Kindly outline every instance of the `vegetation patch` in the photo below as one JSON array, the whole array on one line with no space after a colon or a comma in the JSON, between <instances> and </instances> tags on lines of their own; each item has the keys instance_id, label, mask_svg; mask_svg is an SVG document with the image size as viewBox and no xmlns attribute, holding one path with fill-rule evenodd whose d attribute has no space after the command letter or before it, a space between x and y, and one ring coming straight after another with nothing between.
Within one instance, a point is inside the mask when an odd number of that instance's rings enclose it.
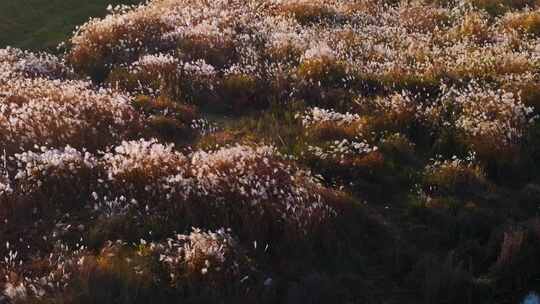
<instances>
[{"instance_id":1,"label":"vegetation patch","mask_svg":"<svg viewBox=\"0 0 540 304\"><path fill-rule=\"evenodd\" d=\"M87 20L54 52L0 48L0 242L0 303L429 303L519 303L525 294L538 290L540 237L537 213L540 200L540 62L538 6L534 1L481 0L446 1L162 0L153 0L130 6L110 6L105 16Z\"/></svg>"}]
</instances>

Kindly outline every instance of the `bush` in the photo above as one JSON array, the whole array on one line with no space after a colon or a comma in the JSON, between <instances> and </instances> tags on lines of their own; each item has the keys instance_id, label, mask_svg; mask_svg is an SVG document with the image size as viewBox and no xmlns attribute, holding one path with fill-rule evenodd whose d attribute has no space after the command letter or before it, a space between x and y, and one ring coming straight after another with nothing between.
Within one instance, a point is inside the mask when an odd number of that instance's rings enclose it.
<instances>
[{"instance_id":1,"label":"bush","mask_svg":"<svg viewBox=\"0 0 540 304\"><path fill-rule=\"evenodd\" d=\"M455 195L460 197L480 194L484 191L488 190L488 184L482 167L475 163L475 160L469 156L469 159L463 160L455 157L451 160L441 161L436 161L425 168L424 187L428 193L441 196L448 195Z\"/></svg>"},{"instance_id":2,"label":"bush","mask_svg":"<svg viewBox=\"0 0 540 304\"><path fill-rule=\"evenodd\" d=\"M342 87L345 82L346 84L347 74L344 66L338 62L328 57L321 57L323 58L307 59L302 62L298 68L297 73L299 79L307 84L322 87Z\"/></svg>"},{"instance_id":3,"label":"bush","mask_svg":"<svg viewBox=\"0 0 540 304\"><path fill-rule=\"evenodd\" d=\"M524 34L531 35L536 37L540 35L540 11L533 11L531 12L517 13L505 15L503 22L506 27L511 30L515 30Z\"/></svg>"},{"instance_id":4,"label":"bush","mask_svg":"<svg viewBox=\"0 0 540 304\"><path fill-rule=\"evenodd\" d=\"M223 106L230 109L234 113L243 112L249 109L259 109L266 105L264 93L260 91L260 86L257 79L251 75L239 74L230 74L232 75L225 76L221 85L220 90Z\"/></svg>"},{"instance_id":5,"label":"bush","mask_svg":"<svg viewBox=\"0 0 540 304\"><path fill-rule=\"evenodd\" d=\"M4 293L7 298L15 303L47 303L68 300L87 303L142 303L151 299L163 301L171 300L175 298L194 299L200 298L215 299L242 297L249 294L249 283L241 280L255 272L253 265L235 239L224 229L206 232L194 228L192 232L186 235L179 234L174 237L156 243L143 241L137 246L129 245L122 241L108 242L96 254L81 246L73 247L59 243L55 245L49 256L35 257L31 263L23 264L16 251L10 251L10 258L2 262L0 272L5 279L4 286Z\"/></svg>"},{"instance_id":6,"label":"bush","mask_svg":"<svg viewBox=\"0 0 540 304\"><path fill-rule=\"evenodd\" d=\"M493 35L489 26L487 18L483 16L481 12L471 12L466 14L460 24L454 28L452 33L457 40L466 39L471 39L477 43L482 44L489 42Z\"/></svg>"},{"instance_id":7,"label":"bush","mask_svg":"<svg viewBox=\"0 0 540 304\"><path fill-rule=\"evenodd\" d=\"M292 15L300 24L307 25L318 23L325 21L331 21L337 19L336 13L328 6L323 3L325 2L319 2L311 3L307 1L290 1L289 3L283 4L279 6L278 11L281 14L288 15Z\"/></svg>"},{"instance_id":8,"label":"bush","mask_svg":"<svg viewBox=\"0 0 540 304\"><path fill-rule=\"evenodd\" d=\"M442 28L446 26L450 23L450 18L447 11L436 7L422 6L405 6L400 11L400 21L404 27L413 32L431 32Z\"/></svg>"},{"instance_id":9,"label":"bush","mask_svg":"<svg viewBox=\"0 0 540 304\"><path fill-rule=\"evenodd\" d=\"M536 7L538 3L534 0L474 0L470 2L475 6L482 9L486 11L492 15L499 15L503 14L508 11L515 9L522 9L528 7Z\"/></svg>"},{"instance_id":10,"label":"bush","mask_svg":"<svg viewBox=\"0 0 540 304\"><path fill-rule=\"evenodd\" d=\"M466 89L458 90L451 89L440 98L440 109L432 113L439 117L449 114L455 118L455 122L449 124L445 127L454 125L458 134L453 134L458 141L477 153L480 159L487 161L511 159L514 152L519 150L520 144L524 133L530 127L533 110L522 103L519 97L510 92L481 88L476 83Z\"/></svg>"},{"instance_id":11,"label":"bush","mask_svg":"<svg viewBox=\"0 0 540 304\"><path fill-rule=\"evenodd\" d=\"M107 145L113 144L121 139L140 135L142 126L140 118L130 105L130 96L108 90L94 91L89 83L78 81L65 81L41 79L14 78L7 81L0 80L0 89L3 93L0 97L0 102L5 105L0 110L0 148L9 152L25 151L35 146L62 146L69 145L76 148L85 148L93 152Z\"/></svg>"},{"instance_id":12,"label":"bush","mask_svg":"<svg viewBox=\"0 0 540 304\"><path fill-rule=\"evenodd\" d=\"M68 210L81 203L89 196L92 188L96 186L95 180L97 175L94 171L97 165L97 159L89 153L85 151L81 152L68 146L63 149L50 149L42 148L42 151L37 153L30 151L15 155L16 160L18 167L17 174L14 176L16 191L28 200L34 202L46 203L41 206L36 206L44 210L53 209L55 205L64 208Z\"/></svg>"},{"instance_id":13,"label":"bush","mask_svg":"<svg viewBox=\"0 0 540 304\"><path fill-rule=\"evenodd\" d=\"M0 49L0 70L8 73L12 76L35 78L40 77L54 79L73 77L73 71L68 67L66 65L62 59L46 53L33 53L9 47L5 49Z\"/></svg>"},{"instance_id":14,"label":"bush","mask_svg":"<svg viewBox=\"0 0 540 304\"><path fill-rule=\"evenodd\" d=\"M271 147L256 147L240 146L221 149L213 152L197 151L188 157L174 150L173 146L159 144L155 141L125 142L102 156L89 180L80 181L85 185L95 185L93 197L98 210L105 212L111 207L112 215L139 207L147 210L138 217L141 222L150 221L157 215L161 219L162 228L184 229L192 225L201 225L207 227L230 226L243 237L254 240L280 240L295 239L315 233L335 214L335 209L340 207L343 196L321 186L310 174L289 163ZM47 188L54 198L60 188Z\"/></svg>"},{"instance_id":15,"label":"bush","mask_svg":"<svg viewBox=\"0 0 540 304\"><path fill-rule=\"evenodd\" d=\"M147 53L151 50L158 50L172 47L166 40L161 39L161 35L171 28L163 21L159 10L145 10L143 5L136 8L114 12L103 20L93 19L79 28L70 41L71 47L67 57L68 62L74 66L76 70L84 72L96 80L105 80L111 66L123 62L135 61L139 55ZM121 41L121 45L116 44Z\"/></svg>"},{"instance_id":16,"label":"bush","mask_svg":"<svg viewBox=\"0 0 540 304\"><path fill-rule=\"evenodd\" d=\"M155 98L143 95L136 98L133 103L134 107L142 112L146 118L146 124L153 130L163 138L167 140L180 140L185 141L193 138L197 131L193 127L193 122L199 118L197 109L191 105L175 102L166 97L162 96Z\"/></svg>"}]
</instances>

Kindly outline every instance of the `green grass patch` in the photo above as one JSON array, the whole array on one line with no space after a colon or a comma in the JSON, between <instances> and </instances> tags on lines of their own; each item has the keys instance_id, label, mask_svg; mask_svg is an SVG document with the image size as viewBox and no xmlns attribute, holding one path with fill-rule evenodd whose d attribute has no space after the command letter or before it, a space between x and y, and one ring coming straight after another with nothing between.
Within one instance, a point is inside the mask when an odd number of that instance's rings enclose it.
<instances>
[{"instance_id":1,"label":"green grass patch","mask_svg":"<svg viewBox=\"0 0 540 304\"><path fill-rule=\"evenodd\" d=\"M2 0L0 3L0 48L8 46L37 50L40 49L50 49L54 48L61 42L67 39L76 26L82 24L91 17L105 16L107 5L130 4L135 4L141 2L140 0Z\"/></svg>"}]
</instances>

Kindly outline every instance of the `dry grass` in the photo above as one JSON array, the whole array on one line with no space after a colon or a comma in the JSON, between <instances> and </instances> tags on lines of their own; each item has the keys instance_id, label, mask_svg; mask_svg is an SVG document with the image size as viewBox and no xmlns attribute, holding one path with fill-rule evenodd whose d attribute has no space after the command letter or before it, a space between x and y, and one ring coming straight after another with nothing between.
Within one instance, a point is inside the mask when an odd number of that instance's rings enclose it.
<instances>
[{"instance_id":1,"label":"dry grass","mask_svg":"<svg viewBox=\"0 0 540 304\"><path fill-rule=\"evenodd\" d=\"M538 19L535 1L439 1L413 2L340 0L324 1L278 0L154 0L139 6L113 8L105 18L90 20L76 31L60 57L11 49L0 50L0 214L2 243L0 265L0 294L14 303L137 303L160 302L284 303L306 295L316 301L433 303L518 302L520 294L534 287L538 276L538 224L530 221L537 208L540 157Z\"/></svg>"}]
</instances>

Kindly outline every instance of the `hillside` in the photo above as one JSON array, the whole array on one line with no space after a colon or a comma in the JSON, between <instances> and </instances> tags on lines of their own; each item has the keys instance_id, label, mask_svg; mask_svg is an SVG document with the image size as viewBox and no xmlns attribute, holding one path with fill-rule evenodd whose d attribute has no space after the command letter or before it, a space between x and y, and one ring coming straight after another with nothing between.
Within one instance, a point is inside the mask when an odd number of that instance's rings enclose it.
<instances>
[{"instance_id":1,"label":"hillside","mask_svg":"<svg viewBox=\"0 0 540 304\"><path fill-rule=\"evenodd\" d=\"M395 1L391 0L154 0L141 5L110 8L104 17L90 19L67 38L60 54L10 48L0 49L0 222L0 303L518 303L540 291L540 217L540 3L524 0Z\"/></svg>"}]
</instances>

